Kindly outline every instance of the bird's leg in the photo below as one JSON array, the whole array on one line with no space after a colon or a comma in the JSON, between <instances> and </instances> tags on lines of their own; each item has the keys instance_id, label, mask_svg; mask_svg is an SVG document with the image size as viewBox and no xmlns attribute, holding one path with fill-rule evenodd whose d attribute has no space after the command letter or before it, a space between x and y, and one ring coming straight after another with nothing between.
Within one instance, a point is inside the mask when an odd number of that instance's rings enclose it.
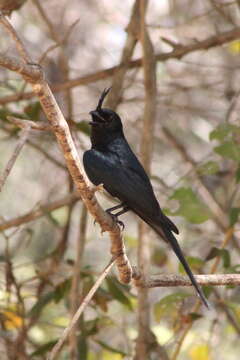
<instances>
[{"instance_id":1,"label":"bird's leg","mask_svg":"<svg viewBox=\"0 0 240 360\"><path fill-rule=\"evenodd\" d=\"M110 214L113 213L111 212L124 207L124 203L120 203L122 204L119 204L113 207L106 209L105 211Z\"/></svg>"},{"instance_id":2,"label":"bird's leg","mask_svg":"<svg viewBox=\"0 0 240 360\"><path fill-rule=\"evenodd\" d=\"M128 211L129 211L129 208L123 203L120 204L106 210L107 213L112 216L112 217L117 223L118 224L122 227L122 231L124 230L125 226L123 222L119 220L118 221L118 216L122 215L123 214ZM122 208L123 209L115 214L114 214L111 212L120 208Z\"/></svg>"}]
</instances>

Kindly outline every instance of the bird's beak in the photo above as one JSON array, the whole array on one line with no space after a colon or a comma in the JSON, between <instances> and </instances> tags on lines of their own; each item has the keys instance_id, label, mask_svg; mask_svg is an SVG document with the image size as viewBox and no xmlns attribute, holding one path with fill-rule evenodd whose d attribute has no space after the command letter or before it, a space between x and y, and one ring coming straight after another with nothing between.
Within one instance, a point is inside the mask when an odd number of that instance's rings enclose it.
<instances>
[{"instance_id":1,"label":"bird's beak","mask_svg":"<svg viewBox=\"0 0 240 360\"><path fill-rule=\"evenodd\" d=\"M89 113L91 116L93 121L90 122L90 125L98 124L100 123L104 123L106 122L104 118L100 115L99 111L95 110L94 111L90 111Z\"/></svg>"}]
</instances>

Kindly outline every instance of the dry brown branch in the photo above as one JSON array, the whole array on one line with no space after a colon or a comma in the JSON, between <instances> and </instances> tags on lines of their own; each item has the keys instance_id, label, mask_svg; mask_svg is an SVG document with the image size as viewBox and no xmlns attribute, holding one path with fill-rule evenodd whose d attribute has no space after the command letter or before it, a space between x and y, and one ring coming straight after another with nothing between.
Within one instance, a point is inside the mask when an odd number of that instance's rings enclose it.
<instances>
[{"instance_id":1,"label":"dry brown branch","mask_svg":"<svg viewBox=\"0 0 240 360\"><path fill-rule=\"evenodd\" d=\"M144 167L148 174L150 174L150 168L152 153L152 148L154 132L154 128L156 113L156 95L157 91L156 86L156 60L154 54L154 49L145 23L146 11L148 4L148 0L142 0L137 4L139 5L140 21L139 37L141 43L143 56L142 61L144 77L145 101L143 118L142 133L140 145L141 153L141 160ZM150 354L152 351L151 345L150 314L150 306L147 288L138 288L138 335L136 343L136 349L135 360L143 360L150 358ZM139 223L138 252L138 266L144 278L149 271L150 259L149 240L146 235L147 225L142 222Z\"/></svg>"},{"instance_id":2,"label":"dry brown branch","mask_svg":"<svg viewBox=\"0 0 240 360\"><path fill-rule=\"evenodd\" d=\"M0 11L0 21L3 25L5 29L9 34L11 36L15 43L20 56L23 60L25 63L29 63L32 62L32 61L29 55L25 49L25 48L20 40L19 42L19 37L15 30L11 25L10 23L2 13Z\"/></svg>"},{"instance_id":3,"label":"dry brown branch","mask_svg":"<svg viewBox=\"0 0 240 360\"><path fill-rule=\"evenodd\" d=\"M1 192L4 185L8 176L9 176L10 172L12 169L14 165L16 160L20 153L28 137L31 126L30 125L25 123L24 127L23 125L23 130L20 135L20 138L13 153L6 166L5 169L0 177L0 192Z\"/></svg>"},{"instance_id":4,"label":"dry brown branch","mask_svg":"<svg viewBox=\"0 0 240 360\"><path fill-rule=\"evenodd\" d=\"M162 287L179 286L192 286L191 282L187 276L175 275L169 275L166 274L162 275L155 275L149 278L139 276L139 274L135 278L135 284L137 287L146 288ZM236 285L240 285L240 274L212 274L208 275L194 275L198 284L201 285L213 286Z\"/></svg>"},{"instance_id":5,"label":"dry brown branch","mask_svg":"<svg viewBox=\"0 0 240 360\"><path fill-rule=\"evenodd\" d=\"M19 127L24 129L27 125L31 129L45 131L52 131L51 126L44 122L36 122L29 120L19 118L11 116L7 116L7 119Z\"/></svg>"},{"instance_id":6,"label":"dry brown branch","mask_svg":"<svg viewBox=\"0 0 240 360\"><path fill-rule=\"evenodd\" d=\"M130 63L134 50L135 46L137 42L137 38L139 30L139 9L138 0L136 0L133 6L131 18L126 30L127 32L127 38L123 49L120 63L118 67L113 76L111 90L106 101L106 106L114 110L115 110L121 99L123 88L124 79Z\"/></svg>"},{"instance_id":7,"label":"dry brown branch","mask_svg":"<svg viewBox=\"0 0 240 360\"><path fill-rule=\"evenodd\" d=\"M197 170L197 164L187 152L183 145L179 141L166 127L162 127L162 130L169 143L177 150L185 162L190 166L194 176L195 180L195 184L197 185L199 193L204 201L208 206L212 213L214 220L220 228L221 230L225 231L228 226L228 220L225 213L214 197L210 192L202 180Z\"/></svg>"},{"instance_id":8,"label":"dry brown branch","mask_svg":"<svg viewBox=\"0 0 240 360\"><path fill-rule=\"evenodd\" d=\"M68 169L79 192L85 204L89 211L94 217L101 227L102 231L108 231L111 239L111 252L114 258L116 258L116 264L118 268L120 281L127 283L131 282L132 270L126 254L122 236L120 229L109 214L104 211L99 204L95 196L95 191L92 190L82 168L76 148L72 139L70 131L67 123L47 83L42 75L41 80L37 81L32 79L30 81L34 92L38 97L43 110L50 123L55 134L59 145L64 155ZM19 38L15 41L21 42Z\"/></svg>"},{"instance_id":9,"label":"dry brown branch","mask_svg":"<svg viewBox=\"0 0 240 360\"><path fill-rule=\"evenodd\" d=\"M50 36L58 45L61 51L60 50L59 59L59 63L61 74L63 78L63 81L68 81L69 79L69 60L66 54L64 47L66 44L68 38L66 37L64 38L64 42L62 38L61 39L60 32L56 30L46 12L43 7L39 1L40 0L33 0L33 2L38 10L42 18L46 24L48 28ZM67 105L68 118L71 119L72 117L73 108L73 104L71 90L69 87L65 92L66 101Z\"/></svg>"},{"instance_id":10,"label":"dry brown branch","mask_svg":"<svg viewBox=\"0 0 240 360\"><path fill-rule=\"evenodd\" d=\"M27 139L26 144L40 153L49 161L55 165L60 169L65 171L66 173L67 169L66 166L51 155L50 155L48 151L47 151L42 147L38 144L29 139ZM6 126L3 125L0 129L9 134L12 134L12 130L11 130Z\"/></svg>"},{"instance_id":11,"label":"dry brown branch","mask_svg":"<svg viewBox=\"0 0 240 360\"><path fill-rule=\"evenodd\" d=\"M54 360L61 349L63 345L69 334L76 324L79 319L79 318L91 300L97 290L101 285L103 281L111 269L116 260L116 259L112 258L108 265L105 268L99 277L82 302L67 328L63 331L62 335L57 343L53 348L50 354L47 359L48 360Z\"/></svg>"},{"instance_id":12,"label":"dry brown branch","mask_svg":"<svg viewBox=\"0 0 240 360\"><path fill-rule=\"evenodd\" d=\"M167 53L163 53L157 54L155 56L156 61L164 62L170 59L180 59L184 56L192 52L197 51L205 50L209 49L213 47L220 46L237 39L240 37L240 27L233 28L234 29L211 36L204 40L194 41L188 45L180 45L176 47L171 51ZM107 79L115 74L119 67L119 65L103 70L101 70L95 73L86 75L75 79L66 81L61 84L56 84L51 86L52 91L55 92L63 91L67 89L82 85L84 85L101 80ZM0 104L4 105L5 104L12 102L29 99L35 96L34 92L27 92L22 94L16 94L7 96L0 99ZM128 62L128 68L130 69L142 66L142 58ZM26 68L24 67L25 72L30 75L28 72L35 71L34 75L38 78L39 74L35 68L35 70ZM5 61L5 67L7 67L9 62L1 58L3 56L0 56L0 61L0 65L4 66ZM19 67L19 63L14 65L18 67L17 69L11 68L9 69L18 72ZM11 62L12 58L9 59Z\"/></svg>"},{"instance_id":13,"label":"dry brown branch","mask_svg":"<svg viewBox=\"0 0 240 360\"><path fill-rule=\"evenodd\" d=\"M81 211L80 227L80 231L79 236L77 241L76 252L76 256L73 270L73 274L70 295L70 306L71 316L73 317L79 305L81 297L81 292L79 288L80 280L81 276L80 275L82 264L82 259L84 251L86 241L87 219L87 210L85 206L83 206ZM73 327L73 328L69 335L69 341L71 358L75 360L78 356L77 337L77 327Z\"/></svg>"},{"instance_id":14,"label":"dry brown branch","mask_svg":"<svg viewBox=\"0 0 240 360\"><path fill-rule=\"evenodd\" d=\"M0 57L0 66L4 67L21 75L25 78L32 81L38 80L40 78L41 74L38 67L30 66L22 61L16 58L1 54Z\"/></svg>"},{"instance_id":15,"label":"dry brown branch","mask_svg":"<svg viewBox=\"0 0 240 360\"><path fill-rule=\"evenodd\" d=\"M72 192L74 193L64 196L62 199L52 202L41 205L38 208L31 211L23 215L0 223L0 231L4 231L5 230L13 227L17 227L21 225L35 220L43 216L52 211L80 200L79 197L79 193L77 192Z\"/></svg>"}]
</instances>

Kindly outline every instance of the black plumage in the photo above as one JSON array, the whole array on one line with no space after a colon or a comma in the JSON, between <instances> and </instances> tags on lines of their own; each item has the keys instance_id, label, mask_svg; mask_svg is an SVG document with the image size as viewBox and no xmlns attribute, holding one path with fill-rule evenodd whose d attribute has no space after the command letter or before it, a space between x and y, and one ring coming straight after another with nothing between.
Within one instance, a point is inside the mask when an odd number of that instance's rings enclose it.
<instances>
[{"instance_id":1,"label":"black plumage","mask_svg":"<svg viewBox=\"0 0 240 360\"><path fill-rule=\"evenodd\" d=\"M192 283L204 304L208 307L208 303L201 289L197 283L173 233L178 234L179 232L175 225L162 211L153 191L149 178L144 169L130 147L124 135L121 119L116 112L106 108L102 108L103 101L110 89L104 91L100 98L98 105L95 111L90 112L92 117L91 126L91 141L92 145L91 149L85 152L83 157L83 161L86 173L93 184L97 185L102 184L107 192L121 201L122 204L108 210L115 210L121 207L123 209L114 216L118 216L129 210L135 213L158 233L162 239L169 243L182 264Z\"/></svg>"}]
</instances>

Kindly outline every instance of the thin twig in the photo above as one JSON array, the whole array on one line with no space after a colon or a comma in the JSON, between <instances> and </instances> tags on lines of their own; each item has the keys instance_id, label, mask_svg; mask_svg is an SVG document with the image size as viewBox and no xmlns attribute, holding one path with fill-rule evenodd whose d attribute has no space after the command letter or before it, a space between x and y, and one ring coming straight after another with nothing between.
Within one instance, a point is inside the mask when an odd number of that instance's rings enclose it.
<instances>
[{"instance_id":1,"label":"thin twig","mask_svg":"<svg viewBox=\"0 0 240 360\"><path fill-rule=\"evenodd\" d=\"M36 122L29 120L19 118L12 116L7 116L7 119L19 127L24 129L28 125L31 129L45 131L52 131L51 125L50 127L49 124L44 122Z\"/></svg>"},{"instance_id":2,"label":"thin twig","mask_svg":"<svg viewBox=\"0 0 240 360\"><path fill-rule=\"evenodd\" d=\"M13 218L0 223L0 231L2 231L13 227L17 227L21 225L35 220L47 214L52 211L80 200L79 193L75 191L71 194L66 195L62 199L40 205L37 208L18 217Z\"/></svg>"},{"instance_id":3,"label":"thin twig","mask_svg":"<svg viewBox=\"0 0 240 360\"><path fill-rule=\"evenodd\" d=\"M222 45L235 40L240 37L240 27L235 27L234 29L211 36L204 40L194 41L188 45L179 45L178 47L167 53L160 53L155 55L155 60L157 61L164 62L170 59L180 59L184 56L192 52L197 51L210 49L210 48ZM116 66L106 69L71 80L65 81L64 83L52 85L51 88L53 92L58 92L66 90L66 89L95 82L97 81L106 79L113 75L118 69L121 64ZM11 102L14 102L32 98L36 95L34 92L28 92L23 94L16 94L7 96L0 99L0 104L4 105ZM131 69L142 66L142 60L140 57L139 59L130 61L128 64L128 68ZM4 63L3 54L0 57L0 65L4 66L3 61ZM30 70L28 66L28 72ZM18 71L13 69L12 69L14 71Z\"/></svg>"},{"instance_id":4,"label":"thin twig","mask_svg":"<svg viewBox=\"0 0 240 360\"><path fill-rule=\"evenodd\" d=\"M31 63L32 61L29 55L25 49L25 48L20 40L19 42L19 37L15 30L11 25L10 23L2 13L0 11L0 21L4 26L7 31L10 35L14 41L15 43L20 56L24 61L26 63Z\"/></svg>"},{"instance_id":5,"label":"thin twig","mask_svg":"<svg viewBox=\"0 0 240 360\"><path fill-rule=\"evenodd\" d=\"M131 16L130 21L126 29L127 33L125 44L123 48L120 63L118 67L113 76L111 87L111 91L108 96L106 102L106 106L114 110L116 109L118 105L121 100L123 89L123 85L126 73L128 71L129 63L130 62L137 42L137 38L139 30L139 2L140 1L136 0L132 8L132 12Z\"/></svg>"},{"instance_id":6,"label":"thin twig","mask_svg":"<svg viewBox=\"0 0 240 360\"><path fill-rule=\"evenodd\" d=\"M29 124L25 124L18 143L14 151L5 168L5 169L0 177L0 193L6 181L6 180L10 173L14 165L16 160L20 153L28 137L31 126Z\"/></svg>"},{"instance_id":7,"label":"thin twig","mask_svg":"<svg viewBox=\"0 0 240 360\"><path fill-rule=\"evenodd\" d=\"M148 4L148 0L140 0L138 3L139 8L140 20L138 35L141 43L143 56L142 60L143 64L145 98L143 119L141 141L140 145L141 153L140 153L142 164L149 175L150 171L153 145L154 128L156 115L156 96L157 92L156 77L156 60L154 54L154 50L145 21L146 11ZM136 353L134 359L139 360L144 360L151 357L151 353L153 350L151 346L150 313L150 306L147 286L146 287L138 288L138 335L136 343ZM150 257L149 240L146 235L147 225L140 221L138 229L138 266L144 277L149 271L150 263Z\"/></svg>"},{"instance_id":8,"label":"thin twig","mask_svg":"<svg viewBox=\"0 0 240 360\"><path fill-rule=\"evenodd\" d=\"M79 236L77 240L76 253L75 261L73 269L73 273L70 294L70 307L71 315L73 316L77 310L81 297L81 291L79 287L81 275L80 276L82 265L82 260L86 241L87 219L87 210L84 205L81 210L80 229ZM71 358L75 360L78 356L77 335L77 329L73 329L69 335L69 341Z\"/></svg>"},{"instance_id":9,"label":"thin twig","mask_svg":"<svg viewBox=\"0 0 240 360\"><path fill-rule=\"evenodd\" d=\"M139 274L136 278L135 283L136 287L144 288L167 287L174 286L172 287L178 286L182 286L187 287L193 285L187 276L179 275L169 275L165 274L163 275L155 275L151 277L143 277L138 278ZM196 280L199 285L215 286L236 285L240 285L240 274L207 274L202 275L194 275Z\"/></svg>"},{"instance_id":10,"label":"thin twig","mask_svg":"<svg viewBox=\"0 0 240 360\"><path fill-rule=\"evenodd\" d=\"M48 360L54 360L58 354L62 347L69 334L79 319L79 318L91 300L97 290L100 286L112 267L116 260L116 259L112 258L108 265L105 268L95 283L86 296L83 300L77 311L70 322L68 326L63 332L61 337L57 343L53 348L50 354L47 359Z\"/></svg>"},{"instance_id":11,"label":"thin twig","mask_svg":"<svg viewBox=\"0 0 240 360\"><path fill-rule=\"evenodd\" d=\"M199 193L204 201L208 206L212 213L214 220L221 229L221 230L225 231L228 226L228 220L225 213L213 195L206 186L203 181L197 170L197 165L191 156L187 152L183 145L179 141L176 136L173 135L168 128L162 127L163 134L164 134L168 141L179 153L185 162L190 166L194 176L195 184L197 185Z\"/></svg>"}]
</instances>

